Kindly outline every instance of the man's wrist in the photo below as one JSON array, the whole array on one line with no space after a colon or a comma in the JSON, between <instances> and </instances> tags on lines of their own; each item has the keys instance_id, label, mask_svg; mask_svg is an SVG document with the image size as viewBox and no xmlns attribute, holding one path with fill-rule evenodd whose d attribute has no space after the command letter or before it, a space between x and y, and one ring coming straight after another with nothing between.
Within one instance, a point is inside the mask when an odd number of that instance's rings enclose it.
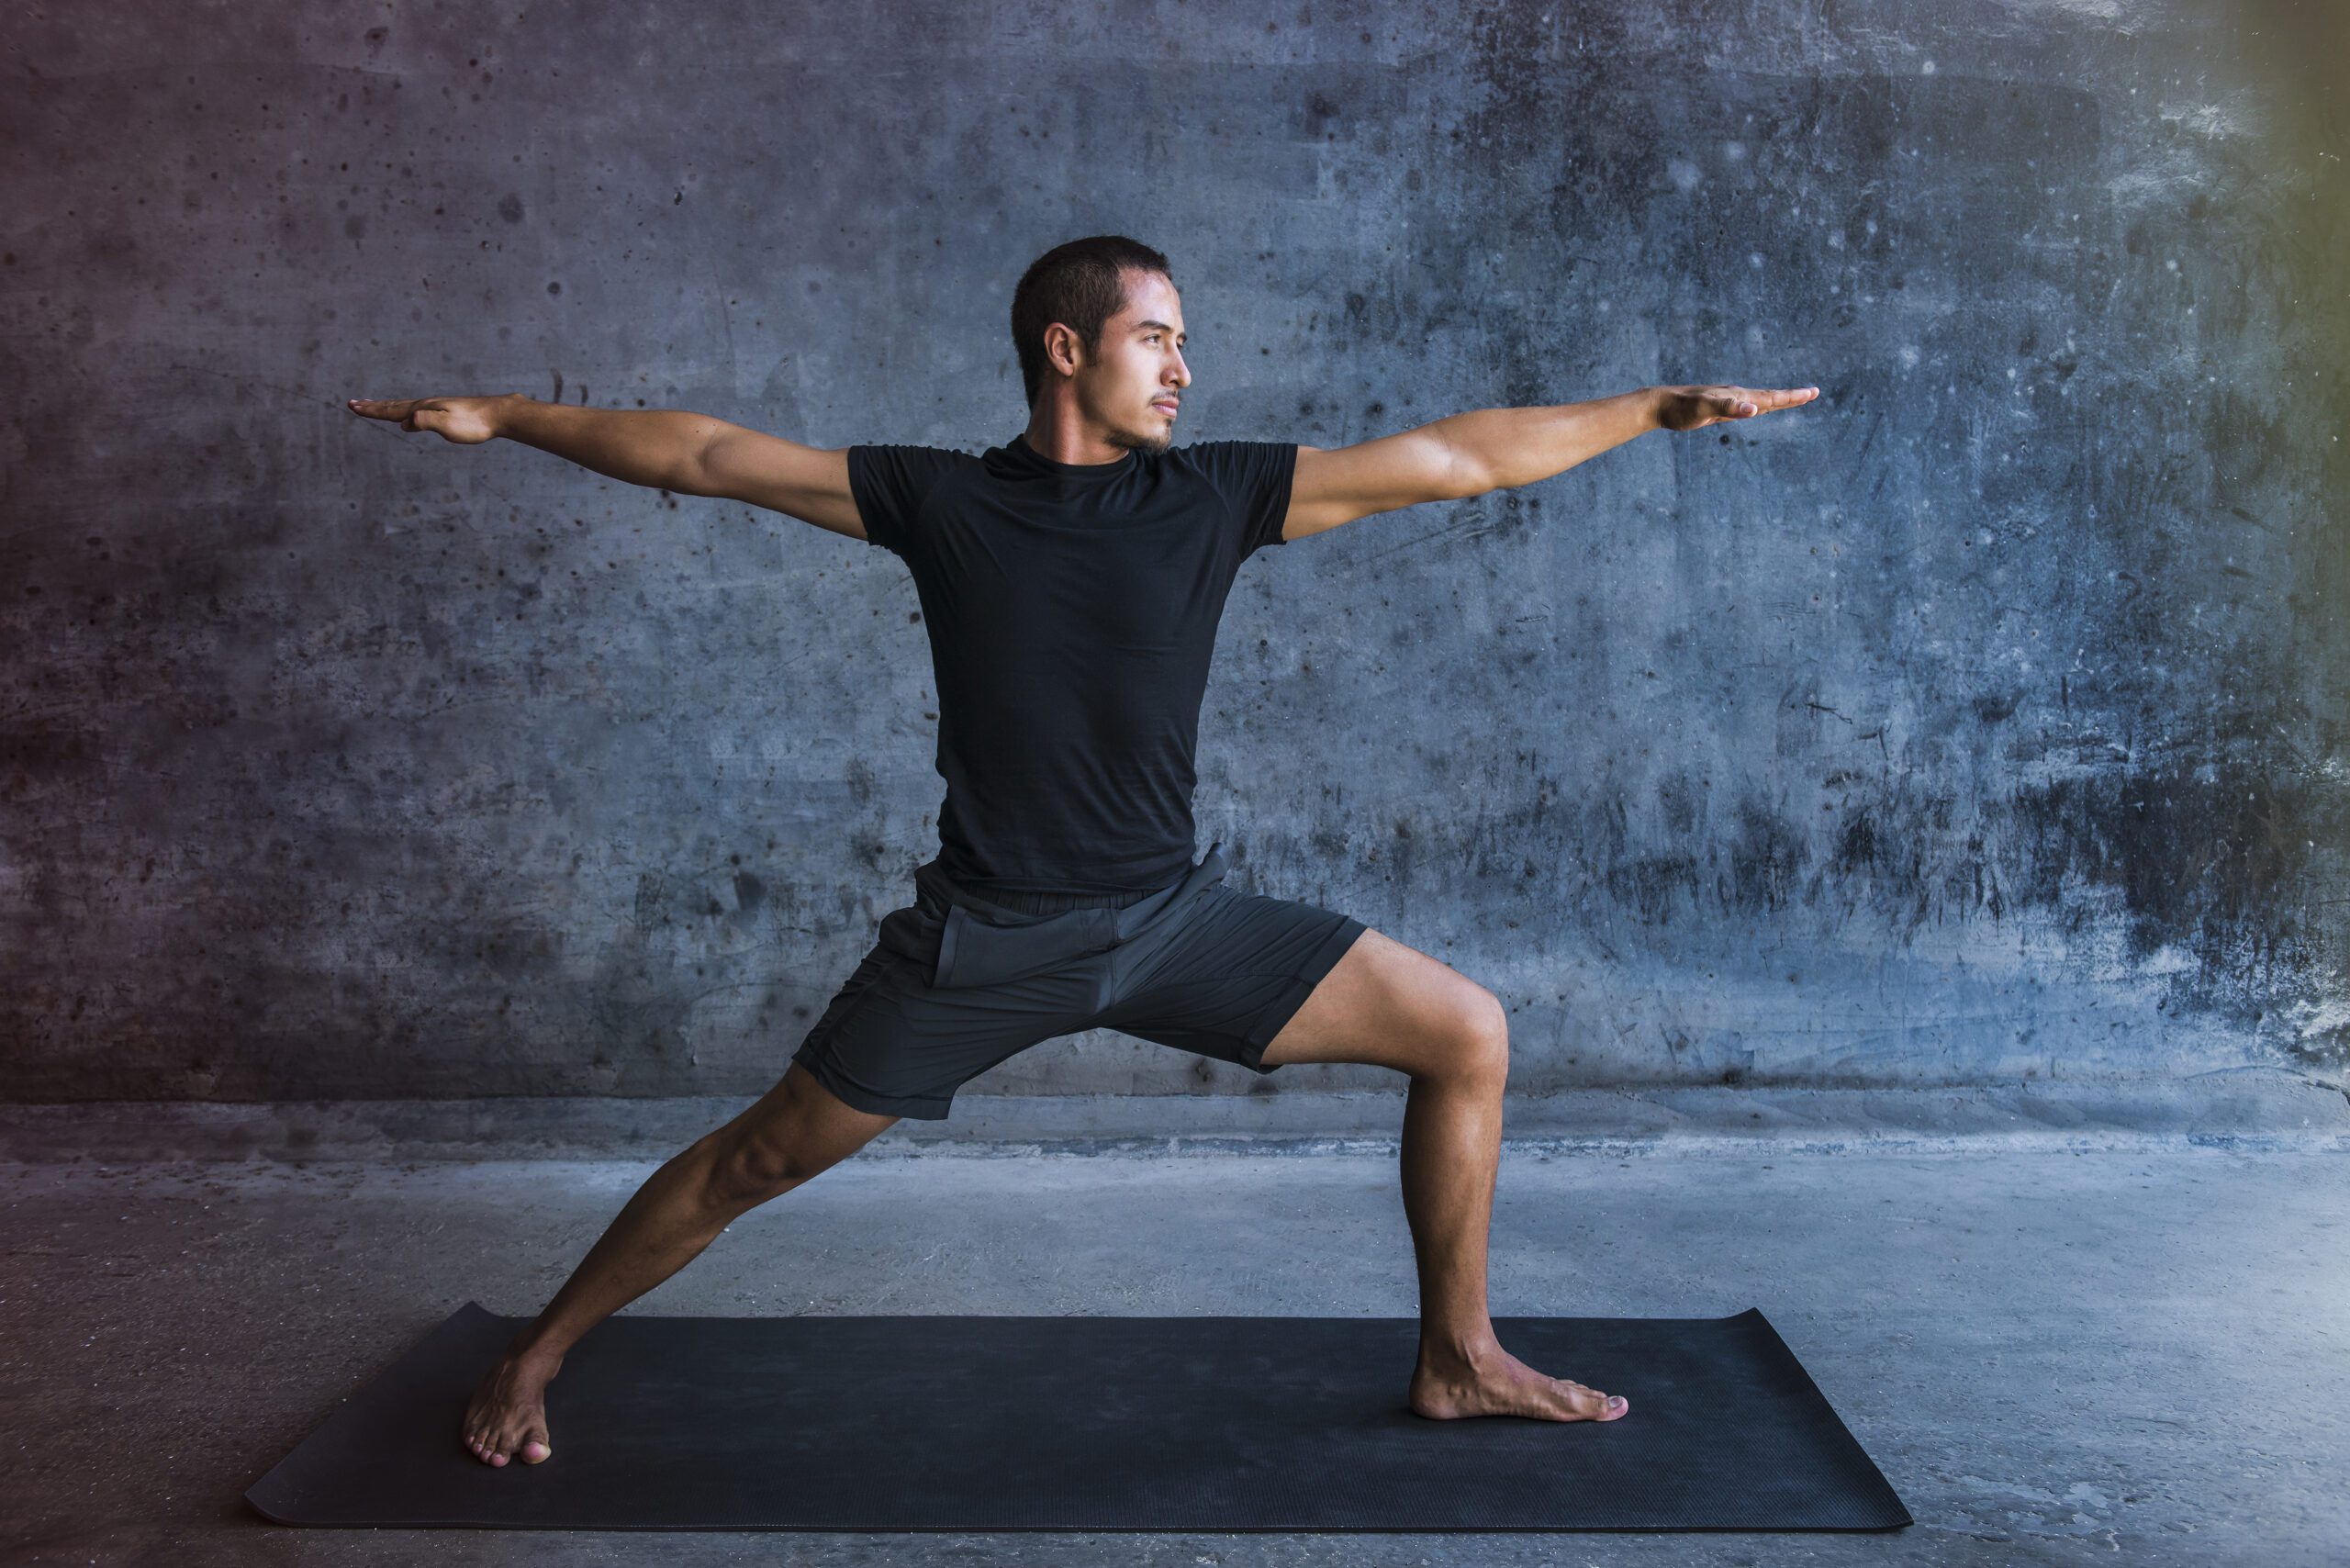
<instances>
[{"instance_id":1,"label":"man's wrist","mask_svg":"<svg viewBox=\"0 0 2350 1568\"><path fill-rule=\"evenodd\" d=\"M511 392L490 398L489 419L494 436L512 439L517 427L512 411L537 400L519 392Z\"/></svg>"},{"instance_id":2,"label":"man's wrist","mask_svg":"<svg viewBox=\"0 0 2350 1568\"><path fill-rule=\"evenodd\" d=\"M1640 388L1640 407L1644 421L1644 433L1649 430L1665 429L1662 415L1670 389L1661 386Z\"/></svg>"}]
</instances>

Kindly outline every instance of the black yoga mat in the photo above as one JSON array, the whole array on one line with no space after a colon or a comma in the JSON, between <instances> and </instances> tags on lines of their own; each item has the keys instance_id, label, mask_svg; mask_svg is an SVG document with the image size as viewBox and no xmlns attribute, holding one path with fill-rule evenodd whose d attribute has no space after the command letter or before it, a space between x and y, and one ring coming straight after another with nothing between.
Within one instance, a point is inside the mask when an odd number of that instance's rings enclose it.
<instances>
[{"instance_id":1,"label":"black yoga mat","mask_svg":"<svg viewBox=\"0 0 2350 1568\"><path fill-rule=\"evenodd\" d=\"M1557 1423L1519 1417L1428 1421L1405 1406L1418 1329L1415 1318L874 1316L746 1318L615 1316L574 1348L547 1394L554 1457L541 1464L485 1465L462 1446L459 1423L476 1381L524 1323L467 1303L344 1403L245 1495L272 1521L309 1526L621 1529L1301 1531L1873 1530L1913 1522L1894 1492L1759 1309L1717 1319L1495 1317L1501 1343L1534 1368L1628 1397L1630 1413L1615 1422Z\"/></svg>"}]
</instances>

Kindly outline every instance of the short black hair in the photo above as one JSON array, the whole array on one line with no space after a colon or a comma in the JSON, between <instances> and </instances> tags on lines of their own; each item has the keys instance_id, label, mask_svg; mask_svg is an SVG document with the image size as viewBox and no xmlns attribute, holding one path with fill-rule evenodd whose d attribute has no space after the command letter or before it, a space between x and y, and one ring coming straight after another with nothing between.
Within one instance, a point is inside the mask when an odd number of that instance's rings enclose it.
<instances>
[{"instance_id":1,"label":"short black hair","mask_svg":"<svg viewBox=\"0 0 2350 1568\"><path fill-rule=\"evenodd\" d=\"M1045 330L1057 321L1075 330L1089 355L1098 352L1103 326L1125 304L1125 272L1157 273L1172 280L1167 258L1158 251L1125 236L1101 235L1072 241L1051 249L1030 264L1015 288L1012 307L1012 327L1029 408L1035 409L1048 362L1044 346Z\"/></svg>"}]
</instances>

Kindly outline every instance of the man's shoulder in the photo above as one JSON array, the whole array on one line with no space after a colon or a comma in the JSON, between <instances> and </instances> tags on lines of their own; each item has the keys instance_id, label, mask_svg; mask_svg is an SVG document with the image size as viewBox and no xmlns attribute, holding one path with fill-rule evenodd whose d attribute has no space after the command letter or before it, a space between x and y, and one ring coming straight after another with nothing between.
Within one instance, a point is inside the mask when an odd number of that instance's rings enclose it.
<instances>
[{"instance_id":1,"label":"man's shoulder","mask_svg":"<svg viewBox=\"0 0 2350 1568\"><path fill-rule=\"evenodd\" d=\"M1283 474L1294 464L1299 448L1292 443L1246 439L1224 439L1198 442L1170 451L1169 456L1181 459L1184 465L1222 487L1258 486Z\"/></svg>"},{"instance_id":2,"label":"man's shoulder","mask_svg":"<svg viewBox=\"0 0 2350 1568\"><path fill-rule=\"evenodd\" d=\"M1300 449L1295 443L1246 439L1225 439L1200 442L1170 451L1170 455L1182 458L1190 466L1220 482L1237 480L1245 483L1284 473L1295 461Z\"/></svg>"},{"instance_id":3,"label":"man's shoulder","mask_svg":"<svg viewBox=\"0 0 2350 1568\"><path fill-rule=\"evenodd\" d=\"M1176 454L1192 454L1200 458L1216 458L1239 454L1292 450L1290 443L1249 439L1219 439L1195 442L1186 446L1171 449Z\"/></svg>"},{"instance_id":4,"label":"man's shoulder","mask_svg":"<svg viewBox=\"0 0 2350 1568\"><path fill-rule=\"evenodd\" d=\"M934 499L948 492L979 465L979 458L959 450L917 443L859 442L845 448L851 491L870 542L902 554L921 529L921 518L933 508Z\"/></svg>"},{"instance_id":5,"label":"man's shoulder","mask_svg":"<svg viewBox=\"0 0 2350 1568\"><path fill-rule=\"evenodd\" d=\"M894 461L949 466L959 464L979 464L980 456L963 449L916 442L860 442L851 444L846 450L854 454L864 454L870 459L885 457Z\"/></svg>"}]
</instances>

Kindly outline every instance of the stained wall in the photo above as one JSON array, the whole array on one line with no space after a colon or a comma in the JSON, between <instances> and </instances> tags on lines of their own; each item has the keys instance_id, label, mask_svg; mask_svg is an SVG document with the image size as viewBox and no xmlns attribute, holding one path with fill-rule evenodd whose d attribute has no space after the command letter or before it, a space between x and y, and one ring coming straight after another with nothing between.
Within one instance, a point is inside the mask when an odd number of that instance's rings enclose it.
<instances>
[{"instance_id":1,"label":"stained wall","mask_svg":"<svg viewBox=\"0 0 2350 1568\"><path fill-rule=\"evenodd\" d=\"M93 6L6 18L0 382L0 1097L22 1101L756 1092L770 1083L935 845L934 691L912 583L895 557L775 512L626 486L512 442L464 448L348 416L343 398L513 391L599 408L688 408L815 443L998 444L1024 423L1008 298L1032 256L1079 234L1124 231L1170 254L1192 338L1184 434L1338 446L1472 408L1564 403L1668 382L1821 386L1804 410L1682 436L1660 431L1523 488L1368 518L1250 560L1231 598L1201 730L1200 846L1222 838L1238 886L1342 908L1494 989L1512 1011L1516 1090L1652 1082L1909 1085L2190 1074L2266 1063L2341 1081L2350 1052L2345 955L2343 131L2314 95L2325 28L2280 6L2028 0L1828 6L1714 6L603 7L492 14ZM1102 1031L1037 1046L974 1091L1293 1093L1393 1084L1371 1067L1244 1071Z\"/></svg>"}]
</instances>

